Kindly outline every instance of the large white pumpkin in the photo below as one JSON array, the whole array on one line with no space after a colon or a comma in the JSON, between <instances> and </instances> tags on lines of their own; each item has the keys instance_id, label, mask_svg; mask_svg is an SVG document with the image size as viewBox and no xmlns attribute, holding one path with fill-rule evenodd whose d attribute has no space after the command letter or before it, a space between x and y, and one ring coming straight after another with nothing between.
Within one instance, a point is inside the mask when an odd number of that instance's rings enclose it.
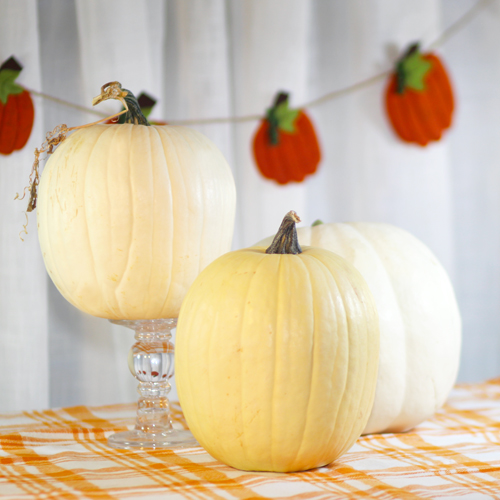
<instances>
[{"instance_id":1,"label":"large white pumpkin","mask_svg":"<svg viewBox=\"0 0 500 500\"><path fill-rule=\"evenodd\" d=\"M96 125L76 131L62 143L48 161L40 181L37 211L40 244L48 273L59 290L70 303L89 314L110 319L145 319L177 317L185 293L201 270L216 258L230 249L235 211L235 186L230 169L221 152L201 133L185 127L122 124L118 125Z\"/></svg>"},{"instance_id":2,"label":"large white pumpkin","mask_svg":"<svg viewBox=\"0 0 500 500\"><path fill-rule=\"evenodd\" d=\"M400 432L410 429L431 416L443 405L456 379L459 363L461 340L461 321L453 289L447 274L431 251L415 237L403 230L388 224L358 222L360 223L334 223L298 228L299 244L324 248L341 255L358 269L370 287L378 309L380 324L380 359L376 393L372 413L363 433L390 432ZM267 245L273 238L269 238L256 245Z\"/></svg>"}]
</instances>

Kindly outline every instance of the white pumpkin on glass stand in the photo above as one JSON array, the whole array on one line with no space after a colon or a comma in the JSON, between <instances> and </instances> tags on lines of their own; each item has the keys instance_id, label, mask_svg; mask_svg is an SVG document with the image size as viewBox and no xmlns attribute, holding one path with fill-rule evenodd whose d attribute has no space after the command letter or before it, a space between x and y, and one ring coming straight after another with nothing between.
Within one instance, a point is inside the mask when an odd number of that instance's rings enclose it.
<instances>
[{"instance_id":1,"label":"white pumpkin on glass stand","mask_svg":"<svg viewBox=\"0 0 500 500\"><path fill-rule=\"evenodd\" d=\"M230 168L220 151L201 133L185 127L150 125L142 113L134 95L116 82L105 85L92 104L111 98L121 100L127 110L125 124L95 124L81 128L64 140L50 157L41 176L38 192L37 213L39 240L47 270L56 287L68 301L80 310L136 330L136 342L129 353L129 365L139 384L137 423L134 430L111 435L107 443L116 448L152 448L196 445L190 432L172 429L167 394L170 389L169 380L173 373L173 345L170 340L184 296L199 272L215 259L230 250L235 214L235 187Z\"/></svg>"}]
</instances>

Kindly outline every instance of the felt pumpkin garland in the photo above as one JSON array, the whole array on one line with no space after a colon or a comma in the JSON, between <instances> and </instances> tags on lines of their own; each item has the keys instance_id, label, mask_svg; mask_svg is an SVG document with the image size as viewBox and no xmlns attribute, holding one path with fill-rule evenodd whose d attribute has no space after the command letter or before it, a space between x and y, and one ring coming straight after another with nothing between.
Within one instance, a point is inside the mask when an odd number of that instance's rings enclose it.
<instances>
[{"instance_id":1,"label":"felt pumpkin garland","mask_svg":"<svg viewBox=\"0 0 500 500\"><path fill-rule=\"evenodd\" d=\"M450 127L454 109L454 96L447 72L438 56L432 53L422 54L419 49L419 43L411 45L397 63L395 70L390 77L385 93L385 106L391 124L396 134L405 142L415 143L425 147L429 142L440 140L443 131Z\"/></svg>"},{"instance_id":2,"label":"felt pumpkin garland","mask_svg":"<svg viewBox=\"0 0 500 500\"><path fill-rule=\"evenodd\" d=\"M261 174L266 178L275 180L280 184L286 184L293 181L302 182L306 176L316 172L321 156L320 149L314 126L303 109L290 109L288 101L289 95L281 91L277 96L272 107L267 110L266 117L262 120L253 140L253 151L255 160Z\"/></svg>"},{"instance_id":3,"label":"felt pumpkin garland","mask_svg":"<svg viewBox=\"0 0 500 500\"><path fill-rule=\"evenodd\" d=\"M8 155L15 151L23 148L26 144L31 134L34 120L34 106L29 92L15 82L15 81L23 67L13 57L11 57L0 66L0 153L4 155Z\"/></svg>"}]
</instances>

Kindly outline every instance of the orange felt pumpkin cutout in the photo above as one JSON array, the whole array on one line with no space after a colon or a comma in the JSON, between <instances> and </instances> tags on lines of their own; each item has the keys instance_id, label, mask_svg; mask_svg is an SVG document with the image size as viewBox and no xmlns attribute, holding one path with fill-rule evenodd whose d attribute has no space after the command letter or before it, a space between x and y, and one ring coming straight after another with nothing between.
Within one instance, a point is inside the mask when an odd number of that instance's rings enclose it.
<instances>
[{"instance_id":1,"label":"orange felt pumpkin cutout","mask_svg":"<svg viewBox=\"0 0 500 500\"><path fill-rule=\"evenodd\" d=\"M303 109L289 109L288 104L288 94L280 92L273 105L267 112L266 118L262 120L253 140L253 152L256 163L262 175L267 178L275 180L280 184L286 184L293 181L302 182L306 176L314 173L317 169L321 156L318 140L312 123Z\"/></svg>"},{"instance_id":2,"label":"orange felt pumpkin cutout","mask_svg":"<svg viewBox=\"0 0 500 500\"><path fill-rule=\"evenodd\" d=\"M437 141L441 138L443 131L450 127L454 109L454 96L448 75L440 59L435 54L429 53L424 54L420 53L418 44L412 44L397 64L395 71L390 77L385 94L385 105L387 113L395 133L405 142L414 143L425 146L432 141Z\"/></svg>"},{"instance_id":3,"label":"orange felt pumpkin cutout","mask_svg":"<svg viewBox=\"0 0 500 500\"><path fill-rule=\"evenodd\" d=\"M23 67L12 57L11 57L0 66L0 153L6 155L10 155L13 151L22 149L29 139L33 125L34 119L34 106L29 92L15 82L15 81Z\"/></svg>"}]
</instances>

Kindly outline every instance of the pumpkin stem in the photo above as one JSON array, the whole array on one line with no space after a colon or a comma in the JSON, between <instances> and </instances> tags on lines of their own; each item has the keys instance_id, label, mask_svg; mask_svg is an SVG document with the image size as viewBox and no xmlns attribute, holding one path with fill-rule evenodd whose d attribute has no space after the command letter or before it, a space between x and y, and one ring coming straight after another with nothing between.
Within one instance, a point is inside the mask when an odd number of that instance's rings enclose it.
<instances>
[{"instance_id":1,"label":"pumpkin stem","mask_svg":"<svg viewBox=\"0 0 500 500\"><path fill-rule=\"evenodd\" d=\"M123 89L119 82L109 82L101 87L101 94L93 98L92 104L95 105L103 101L110 99L117 99L122 103L127 111L125 115L125 123L129 123L141 125L150 126L150 124L142 112L139 104L133 93L127 89Z\"/></svg>"},{"instance_id":2,"label":"pumpkin stem","mask_svg":"<svg viewBox=\"0 0 500 500\"><path fill-rule=\"evenodd\" d=\"M311 227L316 227L314 226L322 225L323 223L323 221L319 219L315 220L312 224Z\"/></svg>"},{"instance_id":3,"label":"pumpkin stem","mask_svg":"<svg viewBox=\"0 0 500 500\"><path fill-rule=\"evenodd\" d=\"M290 211L285 216L276 235L275 236L271 244L266 250L266 254L299 254L303 252L299 244L296 229L296 223L301 221L295 211Z\"/></svg>"}]
</instances>

